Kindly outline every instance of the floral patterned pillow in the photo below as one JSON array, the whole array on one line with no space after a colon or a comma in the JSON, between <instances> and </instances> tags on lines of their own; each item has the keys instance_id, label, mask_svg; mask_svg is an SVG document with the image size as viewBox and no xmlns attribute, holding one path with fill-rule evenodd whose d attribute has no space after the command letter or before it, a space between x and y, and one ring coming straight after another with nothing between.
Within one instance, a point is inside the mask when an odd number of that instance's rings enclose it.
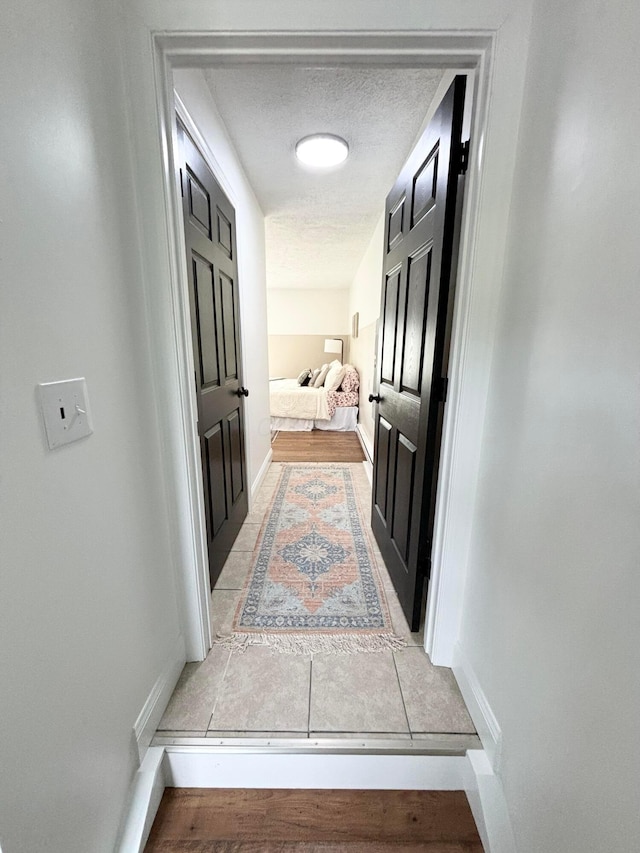
<instances>
[{"instance_id":1,"label":"floral patterned pillow","mask_svg":"<svg viewBox=\"0 0 640 853\"><path fill-rule=\"evenodd\" d=\"M344 392L349 392L358 390L359 386L359 376L356 368L352 365L345 365L346 369L345 375L342 381L340 390Z\"/></svg>"}]
</instances>

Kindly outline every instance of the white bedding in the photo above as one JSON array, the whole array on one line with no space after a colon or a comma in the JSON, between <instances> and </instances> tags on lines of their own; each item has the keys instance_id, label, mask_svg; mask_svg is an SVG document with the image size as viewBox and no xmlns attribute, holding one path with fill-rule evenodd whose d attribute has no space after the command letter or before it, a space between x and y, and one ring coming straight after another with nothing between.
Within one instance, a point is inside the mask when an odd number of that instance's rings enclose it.
<instances>
[{"instance_id":1,"label":"white bedding","mask_svg":"<svg viewBox=\"0 0 640 853\"><path fill-rule=\"evenodd\" d=\"M316 429L332 431L355 431L357 426L358 407L337 407L333 417L328 421L316 421L314 425Z\"/></svg>"},{"instance_id":2,"label":"white bedding","mask_svg":"<svg viewBox=\"0 0 640 853\"><path fill-rule=\"evenodd\" d=\"M330 420L316 420L297 418L290 418L270 417L271 431L310 431L314 429L333 431L355 431L357 426L358 407L338 407Z\"/></svg>"},{"instance_id":3,"label":"white bedding","mask_svg":"<svg viewBox=\"0 0 640 853\"><path fill-rule=\"evenodd\" d=\"M326 390L322 388L311 388L299 386L296 379L282 379L270 381L270 406L271 416L278 418L283 417L290 418L328 421L330 418Z\"/></svg>"}]
</instances>

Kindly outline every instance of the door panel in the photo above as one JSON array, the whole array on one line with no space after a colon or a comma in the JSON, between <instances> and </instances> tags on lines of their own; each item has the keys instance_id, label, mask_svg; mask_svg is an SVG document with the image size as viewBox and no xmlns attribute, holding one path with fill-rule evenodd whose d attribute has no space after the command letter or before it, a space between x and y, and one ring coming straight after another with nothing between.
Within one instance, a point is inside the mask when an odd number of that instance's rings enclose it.
<instances>
[{"instance_id":1,"label":"door panel","mask_svg":"<svg viewBox=\"0 0 640 853\"><path fill-rule=\"evenodd\" d=\"M200 153L178 121L178 136L187 264L198 417L209 556L210 580L212 589L247 513L247 496L244 429L244 397L239 395L242 376L239 342L240 338L234 210Z\"/></svg>"},{"instance_id":2,"label":"door panel","mask_svg":"<svg viewBox=\"0 0 640 853\"><path fill-rule=\"evenodd\" d=\"M435 148L431 151L424 162L420 167L413 180L412 207L412 229L416 226L420 221L436 204L437 179L438 153L438 143Z\"/></svg>"},{"instance_id":3,"label":"door panel","mask_svg":"<svg viewBox=\"0 0 640 853\"><path fill-rule=\"evenodd\" d=\"M199 182L197 178L187 166L188 195L187 195L189 218L190 222L200 228L207 237L211 239L211 207L209 194L205 188Z\"/></svg>"},{"instance_id":4,"label":"door panel","mask_svg":"<svg viewBox=\"0 0 640 853\"><path fill-rule=\"evenodd\" d=\"M232 225L222 212L218 208L217 213L217 233L218 245L224 252L228 258L232 259Z\"/></svg>"},{"instance_id":5,"label":"door panel","mask_svg":"<svg viewBox=\"0 0 640 853\"><path fill-rule=\"evenodd\" d=\"M405 199L403 195L388 213L388 229L387 252L394 248L396 244L402 240L404 223Z\"/></svg>"},{"instance_id":6,"label":"door panel","mask_svg":"<svg viewBox=\"0 0 640 853\"><path fill-rule=\"evenodd\" d=\"M243 447L242 436L242 423L239 409L229 415L227 419L228 438L231 481L231 496L234 505L241 495L244 485L244 470L242 447Z\"/></svg>"},{"instance_id":7,"label":"door panel","mask_svg":"<svg viewBox=\"0 0 640 853\"><path fill-rule=\"evenodd\" d=\"M196 317L197 339L195 349L198 355L202 388L208 388L219 386L219 375L215 303L214 294L214 273L213 266L194 254L192 258L193 262L194 290Z\"/></svg>"},{"instance_id":8,"label":"door panel","mask_svg":"<svg viewBox=\"0 0 640 853\"><path fill-rule=\"evenodd\" d=\"M220 277L220 284L223 326L225 377L227 381L237 378L237 365L236 348L237 344L234 332L236 325L235 292L233 281L221 272Z\"/></svg>"},{"instance_id":9,"label":"door panel","mask_svg":"<svg viewBox=\"0 0 640 853\"><path fill-rule=\"evenodd\" d=\"M386 523L387 495L389 489L390 449L391 424L385 421L381 416L377 423L375 444L376 448L377 469L378 475L374 488L374 506L378 511L383 522Z\"/></svg>"},{"instance_id":10,"label":"door panel","mask_svg":"<svg viewBox=\"0 0 640 853\"><path fill-rule=\"evenodd\" d=\"M417 256L408 259L408 275L407 279L404 333L402 344L404 352L401 364L401 372L400 391L420 396L421 392L424 360L424 349L426 320L425 305L428 297L431 253L431 247L422 250Z\"/></svg>"},{"instance_id":11,"label":"door panel","mask_svg":"<svg viewBox=\"0 0 640 853\"><path fill-rule=\"evenodd\" d=\"M417 447L401 434L398 432L395 459L395 492L397 496L394 507L393 524L391 537L397 547L399 555L405 563L408 559L410 547L412 507L410 497L413 492Z\"/></svg>"},{"instance_id":12,"label":"door panel","mask_svg":"<svg viewBox=\"0 0 640 853\"><path fill-rule=\"evenodd\" d=\"M387 276L383 290L383 318L381 360L381 380L393 384L397 341L397 324L398 302L400 282L400 269Z\"/></svg>"},{"instance_id":13,"label":"door panel","mask_svg":"<svg viewBox=\"0 0 640 853\"><path fill-rule=\"evenodd\" d=\"M461 139L465 86L464 76L455 79L387 198L385 247L379 340L374 465L372 527L410 627L417 631L425 583L429 571L443 401L439 393L447 363L453 284L450 279L455 250L456 210L461 194Z\"/></svg>"},{"instance_id":14,"label":"door panel","mask_svg":"<svg viewBox=\"0 0 640 853\"><path fill-rule=\"evenodd\" d=\"M227 516L223 437L222 424L218 423L204 435L207 449L206 459L208 464L205 473L205 480L208 487L210 502L210 519L211 531L213 536L217 535Z\"/></svg>"}]
</instances>

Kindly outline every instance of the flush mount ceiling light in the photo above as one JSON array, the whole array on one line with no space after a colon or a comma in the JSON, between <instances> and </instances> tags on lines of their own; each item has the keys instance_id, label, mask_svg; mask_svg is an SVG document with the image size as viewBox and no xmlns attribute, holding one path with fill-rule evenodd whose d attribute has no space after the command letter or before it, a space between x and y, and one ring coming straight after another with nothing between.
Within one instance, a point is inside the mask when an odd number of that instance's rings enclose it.
<instances>
[{"instance_id":1,"label":"flush mount ceiling light","mask_svg":"<svg viewBox=\"0 0 640 853\"><path fill-rule=\"evenodd\" d=\"M329 134L314 134L298 141L295 149L297 158L306 165L318 168L328 168L339 164L345 161L349 152L349 147L345 140L340 137Z\"/></svg>"}]
</instances>

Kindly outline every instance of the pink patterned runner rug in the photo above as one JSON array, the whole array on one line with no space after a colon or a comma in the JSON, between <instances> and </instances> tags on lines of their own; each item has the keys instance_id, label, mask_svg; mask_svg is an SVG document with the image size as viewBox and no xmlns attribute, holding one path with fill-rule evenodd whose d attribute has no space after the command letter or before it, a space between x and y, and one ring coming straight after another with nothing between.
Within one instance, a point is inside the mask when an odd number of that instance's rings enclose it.
<instances>
[{"instance_id":1,"label":"pink patterned runner rug","mask_svg":"<svg viewBox=\"0 0 640 853\"><path fill-rule=\"evenodd\" d=\"M253 563L234 618L232 635L218 638L217 642L235 650L243 651L250 645L268 645L276 651L303 654L314 652L357 653L401 648L407 644L393 633L388 607L360 509L349 466L285 464L270 508L265 518L253 555Z\"/></svg>"}]
</instances>

